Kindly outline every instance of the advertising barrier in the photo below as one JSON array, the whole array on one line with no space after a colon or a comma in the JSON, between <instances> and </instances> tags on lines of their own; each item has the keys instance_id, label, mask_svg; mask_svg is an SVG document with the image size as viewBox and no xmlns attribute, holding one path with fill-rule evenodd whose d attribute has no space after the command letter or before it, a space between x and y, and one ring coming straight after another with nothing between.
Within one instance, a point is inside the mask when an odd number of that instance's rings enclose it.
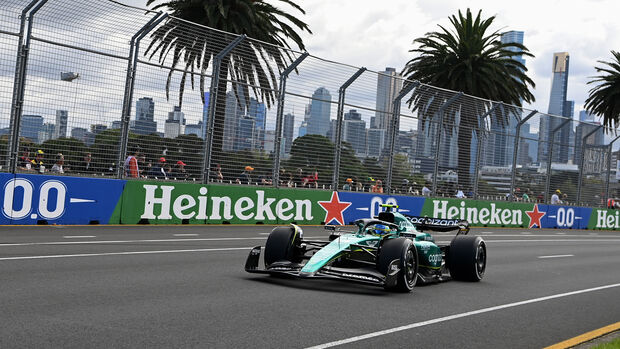
<instances>
[{"instance_id":1,"label":"advertising barrier","mask_svg":"<svg viewBox=\"0 0 620 349\"><path fill-rule=\"evenodd\" d=\"M314 224L347 225L358 219L377 216L382 209L381 204L399 205L399 211L407 215L433 217L443 219L463 219L469 221L472 227L516 227L528 229L543 228L620 230L620 210L599 209L501 201L493 202L465 199L417 197L341 191L332 191L254 186L238 186L190 183L123 180L18 174L0 174L0 182L2 186L2 214L0 224L251 224Z\"/></svg>"},{"instance_id":2,"label":"advertising barrier","mask_svg":"<svg viewBox=\"0 0 620 349\"><path fill-rule=\"evenodd\" d=\"M2 224L17 224L21 225L40 224L108 224L123 191L125 181L120 180L33 175L17 175L3 174L0 178L2 182Z\"/></svg>"}]
</instances>

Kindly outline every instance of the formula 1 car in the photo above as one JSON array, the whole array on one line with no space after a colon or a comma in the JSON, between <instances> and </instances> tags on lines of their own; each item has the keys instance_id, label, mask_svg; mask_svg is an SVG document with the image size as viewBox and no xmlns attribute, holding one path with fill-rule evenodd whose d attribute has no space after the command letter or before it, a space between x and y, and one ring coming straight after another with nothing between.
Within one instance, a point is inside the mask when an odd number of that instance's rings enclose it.
<instances>
[{"instance_id":1,"label":"formula 1 car","mask_svg":"<svg viewBox=\"0 0 620 349\"><path fill-rule=\"evenodd\" d=\"M416 284L446 281L450 279L466 281L479 281L483 278L486 266L486 245L481 237L467 235L469 231L468 222L458 220L445 220L423 217L407 216L396 211L397 205L380 205L387 210L379 213L377 217L355 221L356 231L346 232L332 226L326 226L331 232L328 241L309 240L304 239L302 229L295 225L274 228L266 241L264 259L265 269L258 269L261 246L254 247L248 255L245 266L247 272L290 276L302 278L322 278L337 279L382 286L387 290L410 292ZM424 230L446 231L459 230L449 244L436 244L433 237Z\"/></svg>"}]
</instances>

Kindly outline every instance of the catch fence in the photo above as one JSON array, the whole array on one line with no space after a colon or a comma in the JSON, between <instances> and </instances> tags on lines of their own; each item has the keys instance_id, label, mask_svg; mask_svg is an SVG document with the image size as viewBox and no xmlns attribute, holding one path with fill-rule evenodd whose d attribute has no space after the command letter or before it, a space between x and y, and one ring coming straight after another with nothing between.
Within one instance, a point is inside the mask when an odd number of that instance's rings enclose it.
<instances>
[{"instance_id":1,"label":"catch fence","mask_svg":"<svg viewBox=\"0 0 620 349\"><path fill-rule=\"evenodd\" d=\"M114 1L58 0L6 0L0 13L0 159L3 172L46 173L86 176L228 183L232 185L258 185L332 190L373 191L393 194L450 197L462 194L469 198L550 203L555 193L565 203L604 207L609 197L620 196L616 174L617 154L611 151L616 139L606 143L601 125L503 104L402 79L399 67L376 71L330 61L309 54L201 26L162 13L123 5ZM132 171L130 158L135 155L137 170Z\"/></svg>"}]
</instances>

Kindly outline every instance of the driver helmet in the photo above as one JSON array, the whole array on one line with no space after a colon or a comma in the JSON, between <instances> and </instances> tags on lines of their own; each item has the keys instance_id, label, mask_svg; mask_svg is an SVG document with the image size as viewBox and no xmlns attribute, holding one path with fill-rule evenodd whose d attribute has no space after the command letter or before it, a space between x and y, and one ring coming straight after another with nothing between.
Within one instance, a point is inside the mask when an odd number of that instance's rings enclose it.
<instances>
[{"instance_id":1,"label":"driver helmet","mask_svg":"<svg viewBox=\"0 0 620 349\"><path fill-rule=\"evenodd\" d=\"M385 225L381 224L376 224L372 229L372 233L376 235L382 235L389 234L391 231L389 227Z\"/></svg>"}]
</instances>

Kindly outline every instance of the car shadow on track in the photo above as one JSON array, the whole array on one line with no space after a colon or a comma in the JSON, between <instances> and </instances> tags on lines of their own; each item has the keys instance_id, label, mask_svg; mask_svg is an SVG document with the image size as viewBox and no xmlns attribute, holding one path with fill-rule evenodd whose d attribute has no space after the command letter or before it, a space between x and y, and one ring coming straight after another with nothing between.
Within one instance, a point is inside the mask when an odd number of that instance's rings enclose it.
<instances>
[{"instance_id":1,"label":"car shadow on track","mask_svg":"<svg viewBox=\"0 0 620 349\"><path fill-rule=\"evenodd\" d=\"M271 276L265 275L258 277L243 277L244 280L259 282L265 284L274 285L291 288L316 291L330 293L356 294L360 295L381 296L387 296L394 293L385 290L381 287L335 280L303 280L292 277L282 276Z\"/></svg>"}]
</instances>

